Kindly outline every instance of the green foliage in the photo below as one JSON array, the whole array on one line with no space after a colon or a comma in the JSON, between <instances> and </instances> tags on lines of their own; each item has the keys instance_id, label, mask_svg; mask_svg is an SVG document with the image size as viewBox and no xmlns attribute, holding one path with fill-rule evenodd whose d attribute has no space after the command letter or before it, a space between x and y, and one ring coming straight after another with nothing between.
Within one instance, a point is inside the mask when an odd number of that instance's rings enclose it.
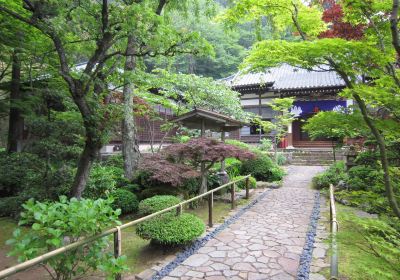
<instances>
[{"instance_id":1,"label":"green foliage","mask_svg":"<svg viewBox=\"0 0 400 280\"><path fill-rule=\"evenodd\" d=\"M88 183L84 193L84 197L95 199L99 198L103 198L107 196L116 189L118 183L123 177L123 169L119 167L110 166L106 166L99 164L95 164L92 169L90 174Z\"/></svg>"},{"instance_id":2,"label":"green foliage","mask_svg":"<svg viewBox=\"0 0 400 280\"><path fill-rule=\"evenodd\" d=\"M148 215L162 210L180 203L181 199L175 196L169 195L158 195L142 200L139 204L139 213L142 215Z\"/></svg>"},{"instance_id":3,"label":"green foliage","mask_svg":"<svg viewBox=\"0 0 400 280\"><path fill-rule=\"evenodd\" d=\"M0 217L10 217L17 218L19 215L22 209L22 205L25 201L25 199L19 196L13 196L9 197L4 197L0 198Z\"/></svg>"},{"instance_id":4,"label":"green foliage","mask_svg":"<svg viewBox=\"0 0 400 280\"><path fill-rule=\"evenodd\" d=\"M254 177L250 176L249 179L249 188L251 189L255 189L256 187L256 179ZM240 189L245 189L245 186L246 180L239 181L241 182L236 183L236 186ZM231 179L231 181L235 181L241 179L242 179L246 176L236 176Z\"/></svg>"},{"instance_id":5,"label":"green foliage","mask_svg":"<svg viewBox=\"0 0 400 280\"><path fill-rule=\"evenodd\" d=\"M340 252L340 256L345 257L342 267L342 274L351 279L375 280L376 279L389 280L396 279L400 272L399 266L400 254L400 235L398 231L383 220L370 218L360 218L352 214L339 213L339 220L341 223L341 230L339 230L338 237ZM348 260L357 260L357 262L351 262ZM349 265L345 265L347 259Z\"/></svg>"},{"instance_id":6,"label":"green foliage","mask_svg":"<svg viewBox=\"0 0 400 280\"><path fill-rule=\"evenodd\" d=\"M261 21L266 16L272 28L274 37L284 36L289 33L297 31L296 27L293 21L294 18L302 28L305 36L311 38L317 37L320 33L326 29L326 24L321 20L322 14L321 10L314 6L308 5L304 2L299 0L294 1L290 0L248 0L244 1L235 1L231 7L226 12L220 16L220 19L225 22L228 26L234 26L241 23L248 22L254 22ZM300 35L298 32L292 35Z\"/></svg>"},{"instance_id":7,"label":"green foliage","mask_svg":"<svg viewBox=\"0 0 400 280\"><path fill-rule=\"evenodd\" d=\"M151 240L152 243L163 245L177 245L186 244L194 240L202 234L205 230L205 226L202 220L192 214L184 213L178 216L174 214L167 214L159 218L155 218L149 221L139 224L135 232L142 238Z\"/></svg>"},{"instance_id":8,"label":"green foliage","mask_svg":"<svg viewBox=\"0 0 400 280\"><path fill-rule=\"evenodd\" d=\"M347 173L344 171L346 170L345 163L341 161L338 161L332 165L325 171L322 173L318 174L312 179L313 187L317 189L328 188L331 183L335 186L341 181L346 181L348 177Z\"/></svg>"},{"instance_id":9,"label":"green foliage","mask_svg":"<svg viewBox=\"0 0 400 280\"><path fill-rule=\"evenodd\" d=\"M99 233L106 228L119 224L118 217L120 210L111 209L112 199L103 200L99 199L95 201L88 199L84 199L78 200L73 197L70 201L65 197L60 197L59 202L49 202L43 203L30 200L23 206L25 210L21 215L20 226L24 226L31 225L31 230L25 233L22 232L20 227L15 230L13 234L13 238L7 242L12 248L11 255L18 256L19 261L28 260L65 245ZM84 276L88 270L95 270L99 268L106 269L106 273L110 276L125 269L122 260L115 260L111 252L104 252L108 245L107 237L92 242L89 244L67 252L43 262L51 270L52 278L59 279L69 279Z\"/></svg>"},{"instance_id":10,"label":"green foliage","mask_svg":"<svg viewBox=\"0 0 400 280\"><path fill-rule=\"evenodd\" d=\"M279 153L277 153L276 158L276 163L280 166L285 165L287 161L287 158L283 155L285 154Z\"/></svg>"},{"instance_id":11,"label":"green foliage","mask_svg":"<svg viewBox=\"0 0 400 280\"><path fill-rule=\"evenodd\" d=\"M230 139L228 139L224 142L227 144L236 146L243 149L250 150L251 148L251 146L249 144L242 142L238 140Z\"/></svg>"},{"instance_id":12,"label":"green foliage","mask_svg":"<svg viewBox=\"0 0 400 280\"><path fill-rule=\"evenodd\" d=\"M259 146L257 147L262 151L269 152L273 148L273 144L271 140L266 138L262 138L264 139L261 139L261 142Z\"/></svg>"},{"instance_id":13,"label":"green foliage","mask_svg":"<svg viewBox=\"0 0 400 280\"><path fill-rule=\"evenodd\" d=\"M351 190L366 190L373 191L377 193L384 193L383 180L383 171L379 168L374 168L370 166L362 165L358 165L351 168L348 172L348 177L347 184Z\"/></svg>"},{"instance_id":14,"label":"green foliage","mask_svg":"<svg viewBox=\"0 0 400 280\"><path fill-rule=\"evenodd\" d=\"M0 156L0 164L2 168L0 168L0 191L4 194L16 194L30 187L30 185L37 187L40 183L44 175L43 172L45 169L45 163L36 155L28 153L16 153L6 154L4 151Z\"/></svg>"},{"instance_id":15,"label":"green foliage","mask_svg":"<svg viewBox=\"0 0 400 280\"><path fill-rule=\"evenodd\" d=\"M322 137L326 138L331 139L343 140L344 137L348 137L353 138L363 135L366 129L362 124L362 120L360 115L355 113L351 113L331 111L324 112L320 112L309 119L307 121L303 128L310 136L312 140Z\"/></svg>"},{"instance_id":16,"label":"green foliage","mask_svg":"<svg viewBox=\"0 0 400 280\"><path fill-rule=\"evenodd\" d=\"M139 202L135 194L127 190L123 189L115 189L110 195L114 200L112 204L113 208L116 209L121 209L121 213L124 214L133 213L137 211L138 209Z\"/></svg>"},{"instance_id":17,"label":"green foliage","mask_svg":"<svg viewBox=\"0 0 400 280\"><path fill-rule=\"evenodd\" d=\"M381 194L376 193L371 191L364 191L361 190L357 191L341 191L335 192L335 198L343 204L354 207L358 208L369 213L390 213L391 211L390 207L386 198Z\"/></svg>"},{"instance_id":18,"label":"green foliage","mask_svg":"<svg viewBox=\"0 0 400 280\"><path fill-rule=\"evenodd\" d=\"M261 181L268 181L266 182L278 181L283 178L284 172L277 164L273 162L269 156L265 155L257 155L256 159L252 159L244 161L241 170L241 174L251 174L256 180Z\"/></svg>"},{"instance_id":19,"label":"green foliage","mask_svg":"<svg viewBox=\"0 0 400 280\"><path fill-rule=\"evenodd\" d=\"M141 200L145 199L150 198L157 195L169 195L176 196L181 194L181 189L169 186L148 186L148 187L141 191L139 197Z\"/></svg>"}]
</instances>

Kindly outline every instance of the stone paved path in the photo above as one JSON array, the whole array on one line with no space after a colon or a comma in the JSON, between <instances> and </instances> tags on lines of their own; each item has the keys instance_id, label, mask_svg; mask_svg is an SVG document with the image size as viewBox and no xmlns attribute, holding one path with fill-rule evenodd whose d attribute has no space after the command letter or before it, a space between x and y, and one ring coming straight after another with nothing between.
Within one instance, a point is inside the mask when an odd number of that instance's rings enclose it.
<instances>
[{"instance_id":1,"label":"stone paved path","mask_svg":"<svg viewBox=\"0 0 400 280\"><path fill-rule=\"evenodd\" d=\"M323 171L323 167L313 166L289 166L287 170L288 174L284 179L283 188L272 190L258 203L244 214L234 223L217 235L215 239L211 240L195 254L191 256L169 274L164 280L181 279L208 279L212 280L227 279L247 279L251 280L260 279L287 280L295 279L299 263L299 259L303 249L310 216L314 201L314 191L309 188L312 177L317 173Z\"/></svg>"}]
</instances>

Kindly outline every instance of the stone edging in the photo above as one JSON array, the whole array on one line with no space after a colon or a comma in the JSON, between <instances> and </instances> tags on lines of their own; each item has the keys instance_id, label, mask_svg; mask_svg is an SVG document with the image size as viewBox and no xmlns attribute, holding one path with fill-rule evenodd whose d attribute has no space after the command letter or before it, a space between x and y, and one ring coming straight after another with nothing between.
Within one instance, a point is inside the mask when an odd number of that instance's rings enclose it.
<instances>
[{"instance_id":1,"label":"stone edging","mask_svg":"<svg viewBox=\"0 0 400 280\"><path fill-rule=\"evenodd\" d=\"M298 270L297 276L297 280L309 280L310 266L312 261L312 257L317 227L319 218L320 210L320 194L318 190L315 195L315 199L313 209L311 214L310 219L309 229L306 236L306 241L304 246L303 251L300 257L300 264Z\"/></svg>"},{"instance_id":2,"label":"stone edging","mask_svg":"<svg viewBox=\"0 0 400 280\"><path fill-rule=\"evenodd\" d=\"M218 233L219 233L240 218L243 214L266 196L270 190L266 190L255 199L249 203L249 204L238 210L239 211L229 218L222 224L202 238L194 242L182 252L177 255L176 258L165 266L154 275L152 276L151 280L157 280L161 279L166 276L193 254L194 254L210 240L216 237Z\"/></svg>"}]
</instances>

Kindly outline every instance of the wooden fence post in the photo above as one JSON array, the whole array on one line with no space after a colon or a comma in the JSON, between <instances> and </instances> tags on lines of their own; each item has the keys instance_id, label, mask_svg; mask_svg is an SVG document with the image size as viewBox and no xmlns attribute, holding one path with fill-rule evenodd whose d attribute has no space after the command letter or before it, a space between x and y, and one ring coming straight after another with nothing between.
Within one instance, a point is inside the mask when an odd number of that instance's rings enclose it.
<instances>
[{"instance_id":1,"label":"wooden fence post","mask_svg":"<svg viewBox=\"0 0 400 280\"><path fill-rule=\"evenodd\" d=\"M181 215L182 211L182 204L179 204L179 207L177 207L176 212L176 216L177 216Z\"/></svg>"},{"instance_id":2,"label":"wooden fence post","mask_svg":"<svg viewBox=\"0 0 400 280\"><path fill-rule=\"evenodd\" d=\"M236 183L233 183L231 186L231 209L235 209L235 195Z\"/></svg>"},{"instance_id":3,"label":"wooden fence post","mask_svg":"<svg viewBox=\"0 0 400 280\"><path fill-rule=\"evenodd\" d=\"M213 227L213 193L210 193L208 197L208 201L209 215L208 224L210 228Z\"/></svg>"},{"instance_id":4,"label":"wooden fence post","mask_svg":"<svg viewBox=\"0 0 400 280\"><path fill-rule=\"evenodd\" d=\"M119 258L121 256L122 252L122 238L121 231L120 227L117 226L117 230L118 231L114 232L114 256L115 258ZM120 274L116 274L115 279L116 280L122 280L122 275Z\"/></svg>"},{"instance_id":5,"label":"wooden fence post","mask_svg":"<svg viewBox=\"0 0 400 280\"><path fill-rule=\"evenodd\" d=\"M251 178L247 177L245 183L246 194L245 198L248 199L249 199L249 183L250 179Z\"/></svg>"}]
</instances>

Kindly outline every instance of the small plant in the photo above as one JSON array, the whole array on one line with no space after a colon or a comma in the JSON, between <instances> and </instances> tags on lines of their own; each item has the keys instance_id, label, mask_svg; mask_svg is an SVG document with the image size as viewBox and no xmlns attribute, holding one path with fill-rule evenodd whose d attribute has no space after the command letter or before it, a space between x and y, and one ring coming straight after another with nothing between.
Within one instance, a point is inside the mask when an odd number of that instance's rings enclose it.
<instances>
[{"instance_id":1,"label":"small plant","mask_svg":"<svg viewBox=\"0 0 400 280\"><path fill-rule=\"evenodd\" d=\"M249 188L252 189L256 188L256 179L254 177L250 176L249 179ZM245 189L246 180L243 180L236 183L236 186L240 189ZM231 181L235 181L241 179L242 179L246 176L236 176L231 179Z\"/></svg>"},{"instance_id":2,"label":"small plant","mask_svg":"<svg viewBox=\"0 0 400 280\"><path fill-rule=\"evenodd\" d=\"M43 203L30 200L23 205L25 211L21 213L21 218L19 226L26 226L30 224L32 229L23 234L20 227L15 230L13 234L13 238L6 242L13 247L9 255L18 256L18 261L24 261L35 257L63 246L94 235L99 233L105 228L120 224L118 217L121 210L113 210L111 206L112 202L111 198L106 200L100 199L94 201L89 199L84 199L78 200L73 197L70 201L65 197L60 197L59 202L49 202ZM126 269L123 257L115 259L112 253L105 251L108 246L108 238L105 237L45 261L44 264L52 279L69 279L81 277L91 270L104 269L107 275L110 277Z\"/></svg>"},{"instance_id":3,"label":"small plant","mask_svg":"<svg viewBox=\"0 0 400 280\"><path fill-rule=\"evenodd\" d=\"M152 243L162 245L177 245L186 244L194 240L202 234L205 230L205 226L202 220L192 214L184 213L178 216L171 213L158 218L155 218L146 222L139 224L135 232L143 239L151 240Z\"/></svg>"},{"instance_id":4,"label":"small plant","mask_svg":"<svg viewBox=\"0 0 400 280\"><path fill-rule=\"evenodd\" d=\"M180 203L182 201L179 198L171 195L158 195L142 200L139 204L139 213L142 215L148 215L159 211L172 206Z\"/></svg>"},{"instance_id":5,"label":"small plant","mask_svg":"<svg viewBox=\"0 0 400 280\"><path fill-rule=\"evenodd\" d=\"M139 202L135 194L127 190L123 189L117 189L111 193L111 195L114 199L113 203L112 204L114 209L121 209L121 213L124 214L132 213L137 211Z\"/></svg>"}]
</instances>

